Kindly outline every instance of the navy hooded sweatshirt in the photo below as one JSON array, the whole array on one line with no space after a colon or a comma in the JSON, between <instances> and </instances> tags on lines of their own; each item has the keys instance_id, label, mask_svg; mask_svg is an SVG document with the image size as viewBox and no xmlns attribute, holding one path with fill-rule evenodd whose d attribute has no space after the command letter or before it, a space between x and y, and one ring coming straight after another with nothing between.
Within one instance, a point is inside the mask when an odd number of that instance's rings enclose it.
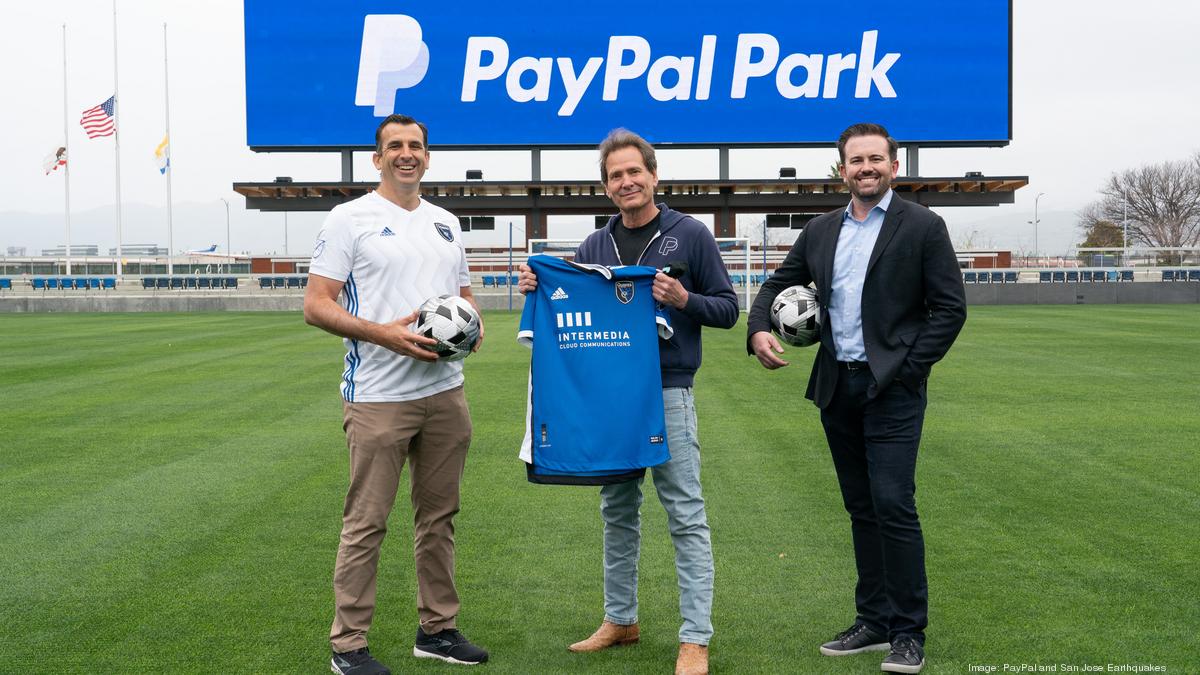
<instances>
[{"instance_id":1,"label":"navy hooded sweatshirt","mask_svg":"<svg viewBox=\"0 0 1200 675\"><path fill-rule=\"evenodd\" d=\"M659 340L662 387L691 387L701 362L701 325L730 329L738 321L739 303L720 255L716 241L702 222L659 203L661 222L659 231L651 240L636 263L661 269L669 263L685 262L688 271L678 280L689 293L684 309L667 308L674 334L670 340ZM623 227L620 214L611 218L606 226L590 235L577 249L575 262L613 267L621 265L613 232L615 227Z\"/></svg>"}]
</instances>

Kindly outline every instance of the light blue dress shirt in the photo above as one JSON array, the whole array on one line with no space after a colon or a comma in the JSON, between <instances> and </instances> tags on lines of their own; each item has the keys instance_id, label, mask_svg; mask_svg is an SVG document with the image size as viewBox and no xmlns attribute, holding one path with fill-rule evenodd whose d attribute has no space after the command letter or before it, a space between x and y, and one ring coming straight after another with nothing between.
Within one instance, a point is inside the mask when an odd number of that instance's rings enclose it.
<instances>
[{"instance_id":1,"label":"light blue dress shirt","mask_svg":"<svg viewBox=\"0 0 1200 675\"><path fill-rule=\"evenodd\" d=\"M893 191L889 190L881 201L871 209L864 221L855 220L849 204L845 210L842 224L836 247L831 285L829 312L836 357L840 361L867 361L862 328L862 293L869 260L884 221L885 215L893 196Z\"/></svg>"}]
</instances>

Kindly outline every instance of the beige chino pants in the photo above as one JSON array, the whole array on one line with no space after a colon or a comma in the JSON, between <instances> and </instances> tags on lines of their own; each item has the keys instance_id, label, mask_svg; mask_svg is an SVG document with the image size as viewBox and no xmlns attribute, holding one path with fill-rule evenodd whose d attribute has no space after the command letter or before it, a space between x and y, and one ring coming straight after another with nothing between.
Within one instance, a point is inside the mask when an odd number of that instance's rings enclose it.
<instances>
[{"instance_id":1,"label":"beige chino pants","mask_svg":"<svg viewBox=\"0 0 1200 675\"><path fill-rule=\"evenodd\" d=\"M381 545L387 530L387 521L396 496L402 467L408 459L414 517L414 551L418 614L421 628L429 634L454 627L460 603L454 584L454 516L460 508L459 490L472 429L463 387L410 402L344 403L344 428L350 453L350 484L344 505L343 525L334 573L335 616L329 635L334 652L345 652L365 647L376 604L376 577Z\"/></svg>"}]
</instances>

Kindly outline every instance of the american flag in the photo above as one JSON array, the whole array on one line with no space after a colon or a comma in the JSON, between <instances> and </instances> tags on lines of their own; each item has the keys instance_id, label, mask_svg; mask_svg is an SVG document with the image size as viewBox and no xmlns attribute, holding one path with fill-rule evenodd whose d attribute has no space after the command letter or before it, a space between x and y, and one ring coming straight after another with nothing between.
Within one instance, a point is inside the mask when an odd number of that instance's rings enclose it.
<instances>
[{"instance_id":1,"label":"american flag","mask_svg":"<svg viewBox=\"0 0 1200 675\"><path fill-rule=\"evenodd\" d=\"M115 95L98 105L83 111L80 124L90 138L113 135L115 131L115 119L114 115L115 103Z\"/></svg>"}]
</instances>

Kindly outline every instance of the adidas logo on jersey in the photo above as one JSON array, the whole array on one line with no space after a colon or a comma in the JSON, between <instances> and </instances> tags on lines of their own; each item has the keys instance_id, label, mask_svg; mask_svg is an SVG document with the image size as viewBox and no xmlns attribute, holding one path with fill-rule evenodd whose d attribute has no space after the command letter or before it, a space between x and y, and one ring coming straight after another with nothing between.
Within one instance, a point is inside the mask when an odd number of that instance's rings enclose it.
<instances>
[{"instance_id":1,"label":"adidas logo on jersey","mask_svg":"<svg viewBox=\"0 0 1200 675\"><path fill-rule=\"evenodd\" d=\"M560 287L558 287L551 296L551 300L563 300L569 298L568 294Z\"/></svg>"},{"instance_id":2,"label":"adidas logo on jersey","mask_svg":"<svg viewBox=\"0 0 1200 675\"><path fill-rule=\"evenodd\" d=\"M381 236L395 236L393 231L390 230L390 228L385 226L380 235Z\"/></svg>"}]
</instances>

